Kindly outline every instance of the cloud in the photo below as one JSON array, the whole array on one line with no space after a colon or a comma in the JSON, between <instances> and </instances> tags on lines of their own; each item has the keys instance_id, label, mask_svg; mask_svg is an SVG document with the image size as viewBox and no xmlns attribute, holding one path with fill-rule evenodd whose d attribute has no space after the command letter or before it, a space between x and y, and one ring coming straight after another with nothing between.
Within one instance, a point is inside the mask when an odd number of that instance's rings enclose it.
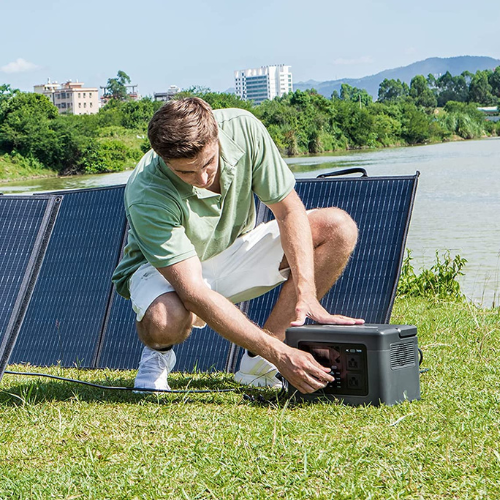
<instances>
[{"instance_id":1,"label":"cloud","mask_svg":"<svg viewBox=\"0 0 500 500\"><path fill-rule=\"evenodd\" d=\"M333 64L340 65L351 65L366 64L370 64L374 62L374 60L369 56L363 56L363 57L351 59L338 58L334 60L333 59Z\"/></svg>"},{"instance_id":2,"label":"cloud","mask_svg":"<svg viewBox=\"0 0 500 500\"><path fill-rule=\"evenodd\" d=\"M16 61L8 63L7 65L0 67L0 71L4 73L19 73L33 71L39 69L39 66L33 63L27 61L19 57Z\"/></svg>"}]
</instances>

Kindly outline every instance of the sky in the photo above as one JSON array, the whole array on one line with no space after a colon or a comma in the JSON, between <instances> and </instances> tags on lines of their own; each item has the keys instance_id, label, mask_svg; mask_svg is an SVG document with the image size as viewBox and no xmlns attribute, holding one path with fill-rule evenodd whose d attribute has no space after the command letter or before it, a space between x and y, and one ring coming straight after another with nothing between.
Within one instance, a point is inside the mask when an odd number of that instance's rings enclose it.
<instances>
[{"instance_id":1,"label":"sky","mask_svg":"<svg viewBox=\"0 0 500 500\"><path fill-rule=\"evenodd\" d=\"M0 0L0 83L31 92L34 85L52 81L80 81L90 88L103 86L121 70L128 74L142 96L164 91L171 85L187 88L196 85L222 92L234 86L234 70L278 64L291 65L294 82L312 80L321 81L368 76L384 70L403 66L431 57L450 57L464 55L488 56L500 59L500 0L421 0L413 2L391 0L340 2L333 0L232 0L141 0L89 0L78 2L51 0Z\"/></svg>"}]
</instances>

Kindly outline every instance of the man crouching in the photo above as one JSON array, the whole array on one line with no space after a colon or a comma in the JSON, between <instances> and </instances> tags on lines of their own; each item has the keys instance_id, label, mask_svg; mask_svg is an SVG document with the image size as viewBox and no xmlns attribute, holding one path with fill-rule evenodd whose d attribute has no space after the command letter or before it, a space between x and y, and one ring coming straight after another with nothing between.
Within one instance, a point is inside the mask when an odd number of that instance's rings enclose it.
<instances>
[{"instance_id":1,"label":"man crouching","mask_svg":"<svg viewBox=\"0 0 500 500\"><path fill-rule=\"evenodd\" d=\"M149 125L148 134L152 149L142 158L129 179L125 192L125 209L130 228L124 255L113 276L118 292L130 300L137 315L137 329L140 340L145 344L135 383L135 388L169 389L167 378L175 363L174 346L187 339L193 327L202 327L206 324L228 340L246 349L235 377L239 383L257 386L282 387L276 376L278 371L303 394L313 392L333 381L329 368L320 366L310 354L290 347L283 343L288 326L302 325L307 317L324 324L361 324L364 320L329 314L318 301L332 286L344 269L357 241L357 226L348 214L336 207L306 211L294 188L295 179L262 123L249 112L239 109L212 110L208 104L199 98L186 98L166 103L154 116ZM251 322L234 304L263 294L283 282L283 286L276 304L262 329ZM274 213L275 220L255 227L254 193Z\"/></svg>"}]
</instances>

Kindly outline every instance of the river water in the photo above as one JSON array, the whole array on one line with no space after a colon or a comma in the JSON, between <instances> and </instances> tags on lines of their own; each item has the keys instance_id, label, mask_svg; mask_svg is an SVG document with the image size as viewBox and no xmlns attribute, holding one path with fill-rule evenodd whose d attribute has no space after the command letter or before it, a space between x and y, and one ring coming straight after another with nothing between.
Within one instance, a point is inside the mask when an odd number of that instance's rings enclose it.
<instances>
[{"instance_id":1,"label":"river water","mask_svg":"<svg viewBox=\"0 0 500 500\"><path fill-rule=\"evenodd\" d=\"M498 305L500 294L500 137L475 141L465 141L407 148L399 148L295 158L288 158L287 162L298 177L314 177L319 174L340 168L360 166L366 169L369 176L388 175L411 175L420 170L420 175L415 204L406 247L412 250L414 268L429 267L435 262L436 250L442 255L449 250L452 256L458 254L468 260L465 270L465 276L461 279L462 289L470 299L484 306ZM62 189L105 186L125 183L131 172L55 179L34 180L10 184L0 184L0 192L12 194Z\"/></svg>"}]
</instances>

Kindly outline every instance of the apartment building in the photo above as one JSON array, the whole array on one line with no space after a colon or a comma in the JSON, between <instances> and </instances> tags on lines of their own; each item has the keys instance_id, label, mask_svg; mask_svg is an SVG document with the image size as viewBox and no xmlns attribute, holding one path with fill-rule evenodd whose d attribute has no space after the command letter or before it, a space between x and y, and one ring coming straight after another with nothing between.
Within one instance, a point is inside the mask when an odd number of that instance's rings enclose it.
<instances>
[{"instance_id":1,"label":"apartment building","mask_svg":"<svg viewBox=\"0 0 500 500\"><path fill-rule=\"evenodd\" d=\"M84 87L83 82L76 82L68 81L62 84L48 80L47 83L34 86L34 92L46 95L58 109L60 113L69 113L77 115L98 113L99 108L99 102L98 89L93 87Z\"/></svg>"},{"instance_id":2,"label":"apartment building","mask_svg":"<svg viewBox=\"0 0 500 500\"><path fill-rule=\"evenodd\" d=\"M157 101L168 101L174 98L176 94L180 92L181 90L178 86L172 85L166 90L168 91L164 92L160 92L154 93L154 100Z\"/></svg>"},{"instance_id":3,"label":"apartment building","mask_svg":"<svg viewBox=\"0 0 500 500\"><path fill-rule=\"evenodd\" d=\"M291 66L282 65L264 66L257 68L240 70L234 71L235 81L235 94L245 100L252 100L255 104L259 104L268 98L270 100L276 97L280 97L289 92L293 92L293 83Z\"/></svg>"}]
</instances>

